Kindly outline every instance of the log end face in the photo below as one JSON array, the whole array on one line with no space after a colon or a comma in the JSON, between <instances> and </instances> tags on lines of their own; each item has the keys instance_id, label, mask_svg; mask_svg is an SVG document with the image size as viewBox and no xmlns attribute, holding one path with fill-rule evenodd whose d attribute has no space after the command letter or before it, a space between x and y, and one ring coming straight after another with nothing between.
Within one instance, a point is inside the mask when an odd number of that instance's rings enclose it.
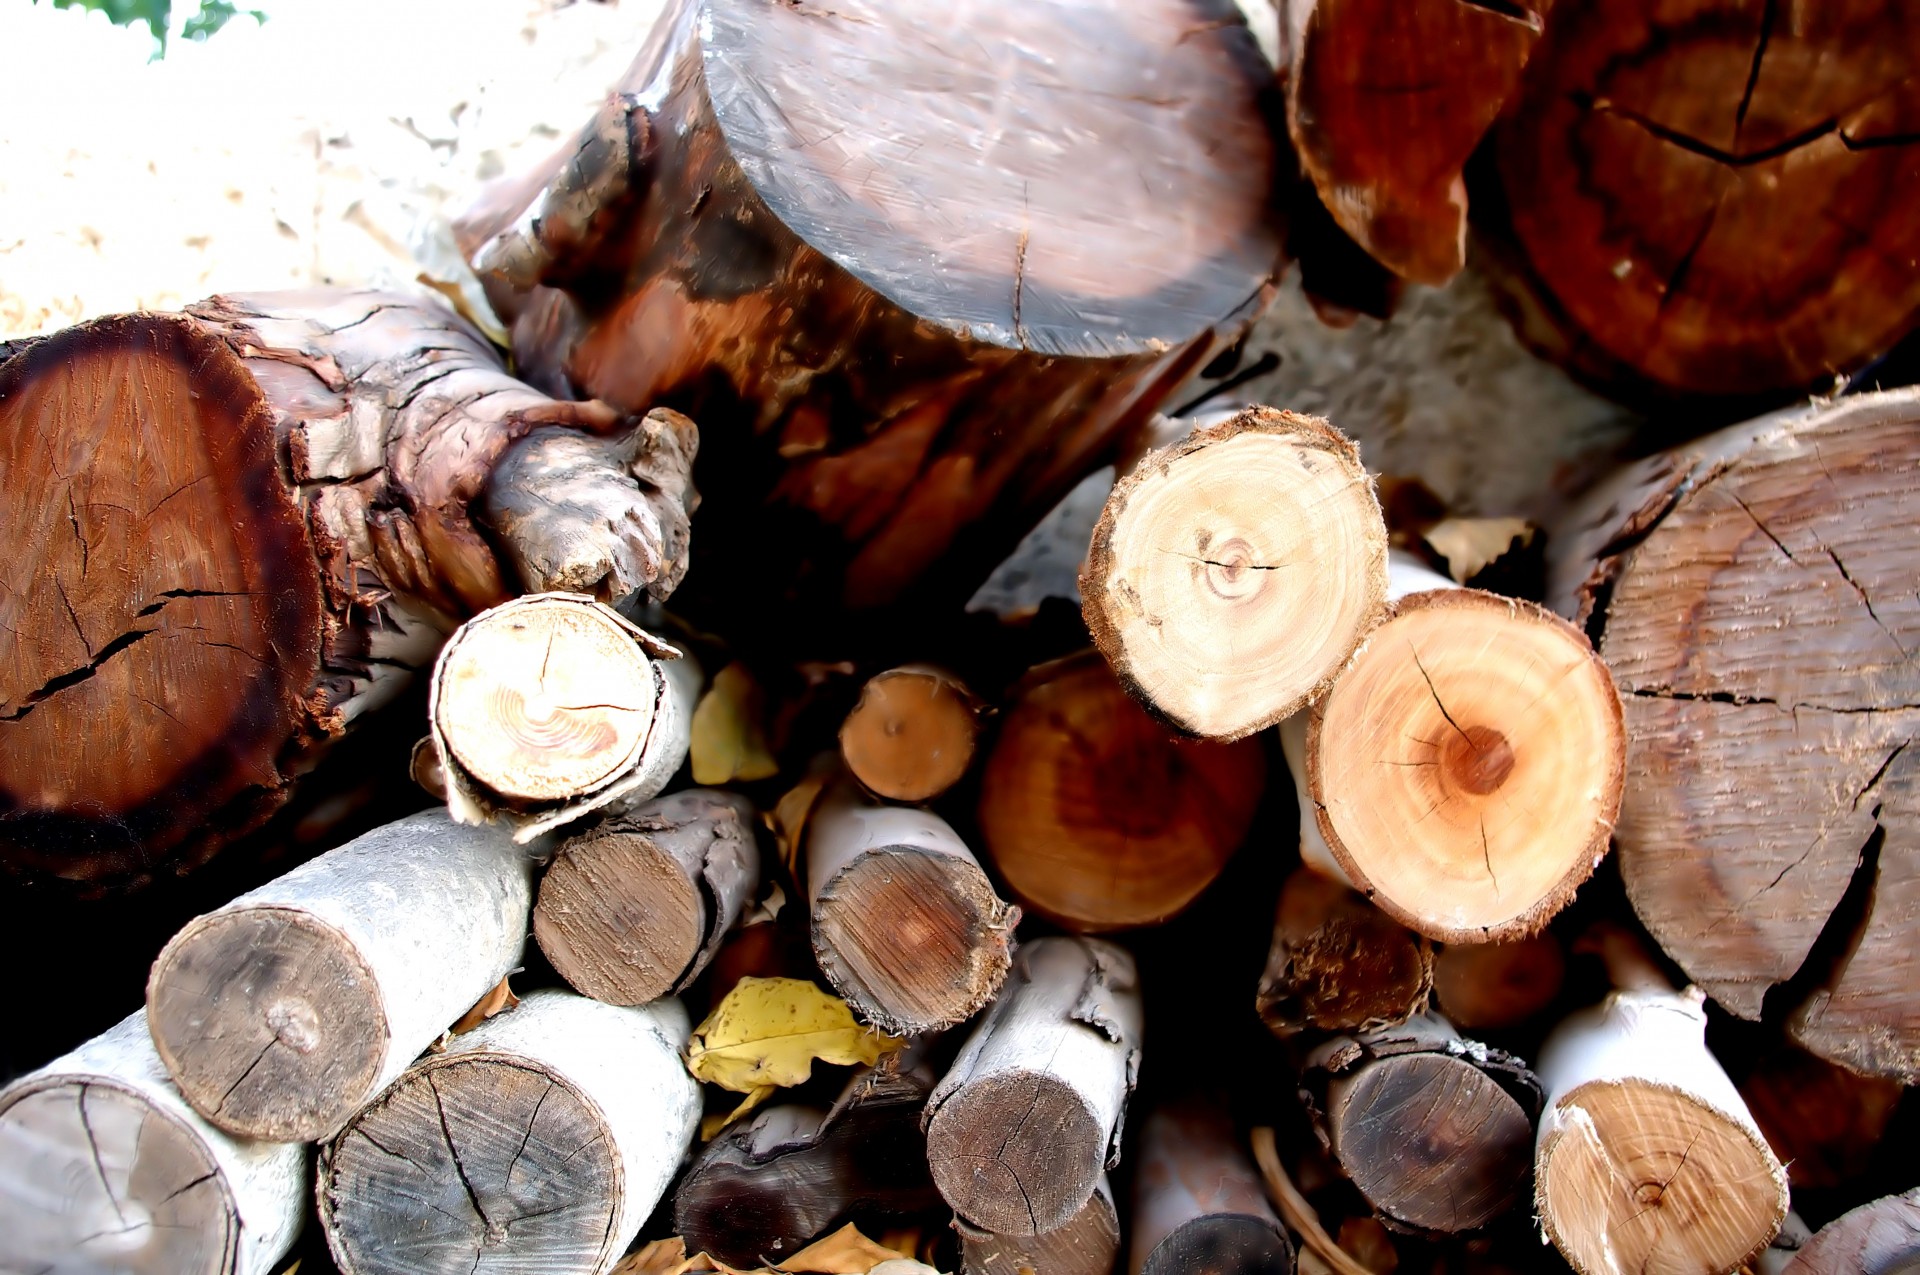
<instances>
[{"instance_id":1,"label":"log end face","mask_svg":"<svg viewBox=\"0 0 1920 1275\"><path fill-rule=\"evenodd\" d=\"M1108 1138L1081 1096L1064 1080L1045 1072L1009 1071L974 1080L961 1087L934 1112L927 1129L927 1154L935 1185L958 1216L979 1229L1011 1236L1045 1235L1065 1225L1092 1196L1106 1159Z\"/></svg>"},{"instance_id":2,"label":"log end face","mask_svg":"<svg viewBox=\"0 0 1920 1275\"><path fill-rule=\"evenodd\" d=\"M971 764L979 731L979 716L967 692L955 681L939 672L904 669L881 674L869 681L840 731L841 753L849 769L867 790L890 800L910 802L929 801L957 783Z\"/></svg>"},{"instance_id":3,"label":"log end face","mask_svg":"<svg viewBox=\"0 0 1920 1275\"><path fill-rule=\"evenodd\" d=\"M533 936L553 966L577 991L598 1001L621 1005L643 1005L677 988L701 951L708 917L700 890L678 863L646 837L635 832L613 832L572 843L557 856L541 880L532 922Z\"/></svg>"},{"instance_id":4,"label":"log end face","mask_svg":"<svg viewBox=\"0 0 1920 1275\"><path fill-rule=\"evenodd\" d=\"M1139 1268L1140 1275L1255 1275L1290 1275L1295 1270L1294 1247L1274 1219L1245 1214L1210 1214L1183 1223L1158 1243Z\"/></svg>"},{"instance_id":5,"label":"log end face","mask_svg":"<svg viewBox=\"0 0 1920 1275\"><path fill-rule=\"evenodd\" d=\"M167 945L154 965L148 988L148 1019L155 1046L184 1097L207 1120L240 1137L309 1143L331 1135L373 1092L389 1049L387 1013L372 971L345 935L303 911L259 906L215 913L192 923Z\"/></svg>"}]
</instances>

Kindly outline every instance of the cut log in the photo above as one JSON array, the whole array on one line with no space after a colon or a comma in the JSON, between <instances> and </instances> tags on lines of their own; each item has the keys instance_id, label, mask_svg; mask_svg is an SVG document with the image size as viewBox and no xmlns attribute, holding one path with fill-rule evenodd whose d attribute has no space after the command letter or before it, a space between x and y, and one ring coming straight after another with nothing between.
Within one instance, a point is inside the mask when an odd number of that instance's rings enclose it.
<instances>
[{"instance_id":1,"label":"cut log","mask_svg":"<svg viewBox=\"0 0 1920 1275\"><path fill-rule=\"evenodd\" d=\"M1138 1072L1142 1024L1137 972L1131 955L1108 941L1046 937L1022 947L1005 989L974 1030L927 1104L928 1156L936 1186L958 1215L976 1228L1014 1237L1045 1234L1063 1226L1087 1203L1103 1168L1114 1168L1120 1155L1123 1111Z\"/></svg>"},{"instance_id":2,"label":"cut log","mask_svg":"<svg viewBox=\"0 0 1920 1275\"><path fill-rule=\"evenodd\" d=\"M1482 1228L1510 1209L1523 1195L1532 1159L1535 1121L1542 1105L1540 1083L1519 1059L1460 1037L1448 1021L1428 1013L1388 1031L1327 1042L1308 1058L1308 1095L1327 1146L1364 1197L1388 1224L1412 1231L1448 1234Z\"/></svg>"},{"instance_id":3,"label":"cut log","mask_svg":"<svg viewBox=\"0 0 1920 1275\"><path fill-rule=\"evenodd\" d=\"M925 1068L900 1067L898 1053L854 1077L829 1111L792 1104L774 1107L720 1135L700 1153L675 1190L672 1224L691 1252L703 1252L744 1269L781 1261L848 1220L904 1219L945 1212L928 1167L920 1114L935 1079Z\"/></svg>"},{"instance_id":4,"label":"cut log","mask_svg":"<svg viewBox=\"0 0 1920 1275\"><path fill-rule=\"evenodd\" d=\"M1703 995L1645 987L1613 992L1603 1004L1570 1017L1549 1038L1540 1054L1539 1074L1549 1093L1535 1152L1535 1211L1547 1236L1580 1275L1613 1275L1620 1271L1730 1271L1760 1254L1780 1227L1788 1206L1787 1178L1725 1072L1706 1047Z\"/></svg>"},{"instance_id":5,"label":"cut log","mask_svg":"<svg viewBox=\"0 0 1920 1275\"><path fill-rule=\"evenodd\" d=\"M876 675L867 682L839 734L841 754L850 772L874 795L897 801L918 802L934 799L957 783L972 762L980 727L981 704L958 678L944 670L928 665L905 665Z\"/></svg>"},{"instance_id":6,"label":"cut log","mask_svg":"<svg viewBox=\"0 0 1920 1275\"><path fill-rule=\"evenodd\" d=\"M1101 1174L1088 1201L1061 1227L1037 1236L1010 1236L980 1230L956 1215L951 1223L960 1240L964 1275L1111 1275L1118 1257L1120 1242L1119 1220L1106 1174Z\"/></svg>"},{"instance_id":7,"label":"cut log","mask_svg":"<svg viewBox=\"0 0 1920 1275\"><path fill-rule=\"evenodd\" d=\"M1852 1210L1819 1230L1786 1267L1783 1275L1906 1275L1920 1267L1920 1189L1882 1198Z\"/></svg>"},{"instance_id":8,"label":"cut log","mask_svg":"<svg viewBox=\"0 0 1920 1275\"><path fill-rule=\"evenodd\" d=\"M1334 221L1370 255L1406 280L1437 286L1450 280L1465 263L1467 192L1462 173L1468 159L1520 82L1520 74L1540 34L1545 3L1476 3L1447 0L1289 0L1282 6L1290 56L1286 74L1288 128L1302 166Z\"/></svg>"},{"instance_id":9,"label":"cut log","mask_svg":"<svg viewBox=\"0 0 1920 1275\"><path fill-rule=\"evenodd\" d=\"M455 825L443 811L427 811L370 832L190 923L166 945L153 966L146 995L153 1042L188 1102L208 1120L241 1137L314 1142L330 1135L520 962L532 892L532 861L498 830Z\"/></svg>"},{"instance_id":10,"label":"cut log","mask_svg":"<svg viewBox=\"0 0 1920 1275\"><path fill-rule=\"evenodd\" d=\"M1777 1158L1785 1165L1793 1190L1845 1188L1869 1177L1877 1151L1904 1091L1895 1080L1860 1076L1785 1044L1762 1054L1738 1083L1738 1089Z\"/></svg>"},{"instance_id":11,"label":"cut log","mask_svg":"<svg viewBox=\"0 0 1920 1275\"><path fill-rule=\"evenodd\" d=\"M526 588L573 586L616 596L645 586L664 596L685 572L692 425L659 414L637 425L601 403L559 403L507 377L490 345L462 321L433 303L372 293L317 292L212 298L179 315L112 316L42 339L0 367L0 498L14 511L0 532L0 628L14 635L0 664L0 864L106 887L192 867L269 816L322 749L365 712L395 698L460 617ZM545 449L584 445L593 433L597 460L562 477L533 465ZM540 517L492 520L502 466L514 475L513 505L547 502Z\"/></svg>"},{"instance_id":12,"label":"cut log","mask_svg":"<svg viewBox=\"0 0 1920 1275\"><path fill-rule=\"evenodd\" d=\"M0 1268L10 1272L125 1272L137 1275L268 1275L291 1246L305 1219L308 1191L307 1152L297 1144L236 1140L203 1122L180 1097L153 1047L144 1012L136 1012L99 1037L0 1091Z\"/></svg>"},{"instance_id":13,"label":"cut log","mask_svg":"<svg viewBox=\"0 0 1920 1275\"><path fill-rule=\"evenodd\" d=\"M1443 948L1434 959L1433 984L1438 1007L1450 1022L1468 1031L1512 1028L1549 1008L1558 996L1564 983L1566 962L1559 942L1550 932L1531 937L1490 944L1452 945Z\"/></svg>"},{"instance_id":14,"label":"cut log","mask_svg":"<svg viewBox=\"0 0 1920 1275\"><path fill-rule=\"evenodd\" d=\"M1224 0L1060 0L1000 7L969 22L970 39L925 39L953 16L934 0L769 6L756 0L680 0L669 7L625 79L578 141L510 197L488 197L459 232L531 378L624 404L667 405L697 414L724 464L705 484L712 522L701 551L713 582L758 611L800 576L820 607L880 604L913 588L962 601L1026 528L1265 304L1281 251L1269 204L1277 158L1261 105L1271 75L1244 23Z\"/></svg>"},{"instance_id":15,"label":"cut log","mask_svg":"<svg viewBox=\"0 0 1920 1275\"><path fill-rule=\"evenodd\" d=\"M614 1004L637 1005L684 990L707 966L760 883L760 856L756 840L757 816L746 798L708 788L682 791L609 816L564 842L541 880L532 923L533 937L556 971L580 993Z\"/></svg>"},{"instance_id":16,"label":"cut log","mask_svg":"<svg viewBox=\"0 0 1920 1275\"><path fill-rule=\"evenodd\" d=\"M1156 924L1178 914L1213 882L1245 839L1263 796L1266 756L1257 739L1224 743L1179 739L1132 701L1098 653L1089 651L1034 669L1015 691L983 773L978 811L981 834L994 866L1022 906L1071 930L1093 932Z\"/></svg>"},{"instance_id":17,"label":"cut log","mask_svg":"<svg viewBox=\"0 0 1920 1275\"><path fill-rule=\"evenodd\" d=\"M844 778L819 797L806 827L806 875L811 901L812 944L821 972L862 1018L893 1035L914 1035L947 1027L971 1017L992 999L1006 978L1019 910L1000 899L971 851L945 821L923 809L878 805Z\"/></svg>"},{"instance_id":18,"label":"cut log","mask_svg":"<svg viewBox=\"0 0 1920 1275\"><path fill-rule=\"evenodd\" d=\"M1380 617L1386 585L1387 537L1378 501L1354 445L1322 419L1253 407L1145 457L1115 485L1097 525L1080 582L1085 619L1097 645L1130 693L1177 729L1207 738L1235 739L1275 724L1324 692Z\"/></svg>"},{"instance_id":19,"label":"cut log","mask_svg":"<svg viewBox=\"0 0 1920 1275\"><path fill-rule=\"evenodd\" d=\"M1305 1031L1360 1032L1396 1025L1425 1010L1434 980L1434 959L1430 941L1401 926L1344 885L1303 866L1289 875L1281 890L1270 953L1256 996L1256 1010L1269 1029L1282 1039Z\"/></svg>"},{"instance_id":20,"label":"cut log","mask_svg":"<svg viewBox=\"0 0 1920 1275\"><path fill-rule=\"evenodd\" d=\"M1920 517L1920 391L1901 390L1797 408L1729 429L1615 473L1552 529L1551 604L1592 633L1622 692L1630 740L1627 792L1616 837L1621 873L1637 914L1658 942L1714 1000L1741 1017L1759 1019L1769 988L1785 984L1788 1033L1812 1052L1848 1067L1914 1084L1920 1073L1920 755L1907 745L1920 734L1920 597L1913 592L1909 530Z\"/></svg>"},{"instance_id":21,"label":"cut log","mask_svg":"<svg viewBox=\"0 0 1920 1275\"><path fill-rule=\"evenodd\" d=\"M1181 1275L1201 1271L1214 1275L1292 1275L1295 1266L1293 1244L1266 1199L1261 1179L1227 1112L1213 1103L1191 1099L1158 1107L1145 1119L1136 1152L1129 1260L1130 1275Z\"/></svg>"},{"instance_id":22,"label":"cut log","mask_svg":"<svg viewBox=\"0 0 1920 1275\"><path fill-rule=\"evenodd\" d=\"M441 652L431 682L429 714L452 817L471 824L497 818L513 827L515 840L523 842L614 804L636 805L659 794L686 758L701 672L691 657L635 625L610 607L581 594L549 593L519 597L463 623Z\"/></svg>"},{"instance_id":23,"label":"cut log","mask_svg":"<svg viewBox=\"0 0 1920 1275\"><path fill-rule=\"evenodd\" d=\"M698 1088L679 1058L689 1032L685 1010L673 999L642 1007L617 1007L553 989L538 991L407 1071L347 1125L322 1153L317 1191L321 1223L341 1275L454 1275L486 1268L572 1275L603 1275L631 1243L672 1177L695 1132L699 1108Z\"/></svg>"},{"instance_id":24,"label":"cut log","mask_svg":"<svg viewBox=\"0 0 1920 1275\"><path fill-rule=\"evenodd\" d=\"M1920 318L1920 228L1906 212L1920 193L1912 147L1920 121L1920 11L1866 0L1820 5L1817 12L1727 0L1621 4L1573 0L1557 5L1493 142L1515 257L1534 311L1532 334L1589 376L1666 392L1749 395L1827 386L1892 346Z\"/></svg>"},{"instance_id":25,"label":"cut log","mask_svg":"<svg viewBox=\"0 0 1920 1275\"><path fill-rule=\"evenodd\" d=\"M1537 932L1568 900L1604 857L1621 798L1625 744L1620 704L1608 672L1579 630L1535 604L1459 587L1396 552L1393 570L1393 612L1323 701L1282 727L1281 739L1299 791L1304 861L1351 884L1403 925L1446 943L1498 941Z\"/></svg>"}]
</instances>

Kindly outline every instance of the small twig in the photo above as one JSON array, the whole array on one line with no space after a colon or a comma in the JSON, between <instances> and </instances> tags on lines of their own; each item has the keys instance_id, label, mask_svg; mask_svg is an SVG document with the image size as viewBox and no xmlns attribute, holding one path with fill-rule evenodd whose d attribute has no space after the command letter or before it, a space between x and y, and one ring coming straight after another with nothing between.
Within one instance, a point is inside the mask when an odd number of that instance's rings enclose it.
<instances>
[{"instance_id":1,"label":"small twig","mask_svg":"<svg viewBox=\"0 0 1920 1275\"><path fill-rule=\"evenodd\" d=\"M1295 1187L1279 1159L1273 1129L1259 1126L1251 1131L1251 1145L1269 1197L1288 1226L1339 1275L1375 1275L1375 1273L1342 1250L1321 1224L1315 1211Z\"/></svg>"}]
</instances>

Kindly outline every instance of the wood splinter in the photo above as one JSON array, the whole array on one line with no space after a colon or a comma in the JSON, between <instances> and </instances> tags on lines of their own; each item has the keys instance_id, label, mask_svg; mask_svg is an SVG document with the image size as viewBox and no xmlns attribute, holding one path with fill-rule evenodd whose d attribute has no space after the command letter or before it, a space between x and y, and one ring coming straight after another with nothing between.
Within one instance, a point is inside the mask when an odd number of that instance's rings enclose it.
<instances>
[{"instance_id":1,"label":"wood splinter","mask_svg":"<svg viewBox=\"0 0 1920 1275\"><path fill-rule=\"evenodd\" d=\"M533 938L558 972L579 992L612 1004L637 1005L683 990L706 968L760 881L760 858L756 839L757 815L744 797L712 789L692 788L613 814L564 842L542 878L533 914Z\"/></svg>"},{"instance_id":2,"label":"wood splinter","mask_svg":"<svg viewBox=\"0 0 1920 1275\"><path fill-rule=\"evenodd\" d=\"M1144 1122L1137 1152L1129 1268L1132 1275L1183 1275L1201 1270L1213 1275L1291 1275L1296 1266L1293 1245L1267 1201L1259 1173L1237 1135L1227 1111L1212 1102L1190 1099L1156 1108Z\"/></svg>"},{"instance_id":3,"label":"wood splinter","mask_svg":"<svg viewBox=\"0 0 1920 1275\"><path fill-rule=\"evenodd\" d=\"M982 704L955 675L931 665L906 665L880 673L867 681L839 733L841 753L849 771L870 791L880 797L901 802L923 802L935 798L958 782L972 762L981 725Z\"/></svg>"},{"instance_id":4,"label":"wood splinter","mask_svg":"<svg viewBox=\"0 0 1920 1275\"><path fill-rule=\"evenodd\" d=\"M1142 1024L1137 972L1131 955L1108 941L1045 937L1022 947L1004 992L982 1018L927 1104L927 1152L936 1185L957 1214L977 1228L1016 1237L1044 1234L1065 1225L1091 1197L1102 1170L1118 1163L1124 1106L1137 1077Z\"/></svg>"},{"instance_id":5,"label":"wood splinter","mask_svg":"<svg viewBox=\"0 0 1920 1275\"><path fill-rule=\"evenodd\" d=\"M1450 944L1497 941L1538 932L1604 858L1622 794L1626 749L1620 704L1610 675L1579 630L1533 603L1462 588L1396 552L1393 569L1393 611L1324 700L1282 726L1281 741L1300 796L1302 858L1317 870L1350 883L1403 925Z\"/></svg>"},{"instance_id":6,"label":"wood splinter","mask_svg":"<svg viewBox=\"0 0 1920 1275\"><path fill-rule=\"evenodd\" d=\"M1380 617L1387 585L1387 536L1380 507L1354 444L1322 419L1256 406L1143 457L1109 494L1081 574L1083 613L1096 644L1131 694L1175 727L1192 735L1229 740L1252 734L1299 711L1330 684Z\"/></svg>"},{"instance_id":7,"label":"wood splinter","mask_svg":"<svg viewBox=\"0 0 1920 1275\"><path fill-rule=\"evenodd\" d=\"M516 841L524 842L615 802L637 804L659 794L686 757L701 671L691 657L640 628L612 608L583 595L547 592L517 598L462 624L439 655L430 689L429 714L451 814L463 823L499 818L513 827Z\"/></svg>"}]
</instances>

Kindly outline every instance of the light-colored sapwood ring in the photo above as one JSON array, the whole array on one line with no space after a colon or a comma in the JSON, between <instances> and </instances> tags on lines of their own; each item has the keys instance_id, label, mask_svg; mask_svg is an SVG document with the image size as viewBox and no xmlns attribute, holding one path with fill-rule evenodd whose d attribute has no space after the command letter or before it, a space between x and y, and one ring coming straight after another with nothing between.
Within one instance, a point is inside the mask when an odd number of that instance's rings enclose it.
<instances>
[{"instance_id":1,"label":"light-colored sapwood ring","mask_svg":"<svg viewBox=\"0 0 1920 1275\"><path fill-rule=\"evenodd\" d=\"M1096 644L1131 693L1179 730L1210 738L1235 739L1276 724L1325 691L1381 616L1387 581L1387 536L1378 500L1353 443L1320 419L1257 406L1144 457L1112 490L1097 526L1082 577L1083 613Z\"/></svg>"},{"instance_id":2,"label":"light-colored sapwood ring","mask_svg":"<svg viewBox=\"0 0 1920 1275\"><path fill-rule=\"evenodd\" d=\"M1533 603L1446 586L1404 595L1323 701L1282 730L1282 741L1318 838L1303 828L1303 858L1344 878L1406 927L1446 943L1498 941L1535 933L1563 907L1604 857L1620 805L1625 773L1625 736L1619 699L1610 674L1579 629Z\"/></svg>"},{"instance_id":3,"label":"light-colored sapwood ring","mask_svg":"<svg viewBox=\"0 0 1920 1275\"><path fill-rule=\"evenodd\" d=\"M974 757L980 727L979 706L970 691L952 674L931 665L907 665L881 672L868 680L839 733L841 752L849 770L870 791L883 798L907 802L929 801L953 786L965 774Z\"/></svg>"},{"instance_id":4,"label":"light-colored sapwood ring","mask_svg":"<svg viewBox=\"0 0 1920 1275\"><path fill-rule=\"evenodd\" d=\"M291 1245L305 1219L307 1150L298 1144L234 1140L200 1119L180 1097L152 1045L143 1010L78 1049L0 1091L0 1271L123 1272L154 1275L267 1275Z\"/></svg>"},{"instance_id":5,"label":"light-colored sapwood ring","mask_svg":"<svg viewBox=\"0 0 1920 1275\"><path fill-rule=\"evenodd\" d=\"M1575 1015L1556 1029L1541 1051L1539 1074L1550 1095L1537 1133L1535 1208L1546 1235L1581 1275L1616 1275L1620 1271L1678 1272L1735 1270L1768 1246L1788 1212L1787 1177L1732 1083L1705 1045L1704 995L1692 988L1680 994L1661 989L1615 992L1601 1005Z\"/></svg>"}]
</instances>

